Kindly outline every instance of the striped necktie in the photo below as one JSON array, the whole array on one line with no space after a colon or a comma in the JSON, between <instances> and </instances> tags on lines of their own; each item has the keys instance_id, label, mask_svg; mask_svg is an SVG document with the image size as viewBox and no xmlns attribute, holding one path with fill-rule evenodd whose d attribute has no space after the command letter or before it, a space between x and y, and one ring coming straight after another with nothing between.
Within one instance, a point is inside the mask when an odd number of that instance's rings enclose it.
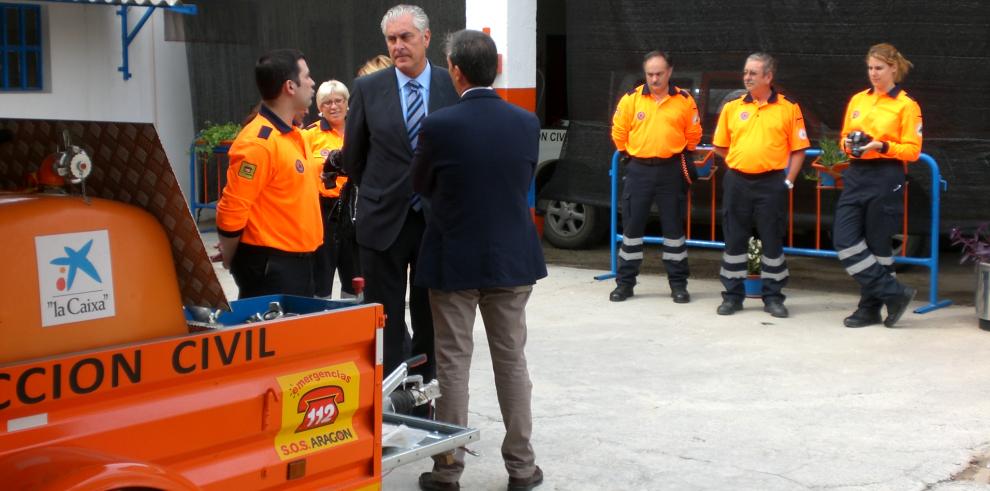
<instances>
[{"instance_id":1,"label":"striped necktie","mask_svg":"<svg viewBox=\"0 0 990 491\"><path fill-rule=\"evenodd\" d=\"M406 125L408 137L412 148L415 151L418 141L418 135L422 121L425 116L425 106L422 94L422 86L414 79L406 83L407 93L407 98ZM410 199L411 208L415 211L419 211L422 209L421 196L417 193L413 193Z\"/></svg>"},{"instance_id":2,"label":"striped necktie","mask_svg":"<svg viewBox=\"0 0 990 491\"><path fill-rule=\"evenodd\" d=\"M406 126L409 140L413 150L417 149L418 135L422 121L425 116L425 106L421 90L422 86L415 80L411 80L406 84L407 92Z\"/></svg>"}]
</instances>

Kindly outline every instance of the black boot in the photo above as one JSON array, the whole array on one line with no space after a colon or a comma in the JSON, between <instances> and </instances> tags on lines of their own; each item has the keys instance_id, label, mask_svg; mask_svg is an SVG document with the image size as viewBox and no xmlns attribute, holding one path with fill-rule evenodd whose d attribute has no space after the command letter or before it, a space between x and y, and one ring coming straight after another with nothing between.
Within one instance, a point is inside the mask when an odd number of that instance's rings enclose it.
<instances>
[{"instance_id":1,"label":"black boot","mask_svg":"<svg viewBox=\"0 0 990 491\"><path fill-rule=\"evenodd\" d=\"M624 301L628 298L633 296L633 287L630 285L620 284L610 293L609 300L613 302L619 302Z\"/></svg>"},{"instance_id":2,"label":"black boot","mask_svg":"<svg viewBox=\"0 0 990 491\"><path fill-rule=\"evenodd\" d=\"M787 318L789 315L788 309L784 305L782 301L778 299L772 300L766 300L764 307L764 311L771 314L773 317L780 318Z\"/></svg>"},{"instance_id":3,"label":"black boot","mask_svg":"<svg viewBox=\"0 0 990 491\"><path fill-rule=\"evenodd\" d=\"M872 308L868 308L860 307L851 315L845 318L843 322L846 327L851 328L859 328L881 323L882 321L880 311L880 307Z\"/></svg>"},{"instance_id":4,"label":"black boot","mask_svg":"<svg viewBox=\"0 0 990 491\"><path fill-rule=\"evenodd\" d=\"M675 304L676 303L690 303L690 295L685 286L671 286L671 296Z\"/></svg>"},{"instance_id":5,"label":"black boot","mask_svg":"<svg viewBox=\"0 0 990 491\"><path fill-rule=\"evenodd\" d=\"M741 302L738 302L731 300L726 299L718 306L717 311L717 315L731 315L738 311L742 310L743 307Z\"/></svg>"},{"instance_id":6,"label":"black boot","mask_svg":"<svg viewBox=\"0 0 990 491\"><path fill-rule=\"evenodd\" d=\"M906 286L902 294L885 302L888 314L883 322L886 327L893 327L905 312L917 293L917 289Z\"/></svg>"}]
</instances>

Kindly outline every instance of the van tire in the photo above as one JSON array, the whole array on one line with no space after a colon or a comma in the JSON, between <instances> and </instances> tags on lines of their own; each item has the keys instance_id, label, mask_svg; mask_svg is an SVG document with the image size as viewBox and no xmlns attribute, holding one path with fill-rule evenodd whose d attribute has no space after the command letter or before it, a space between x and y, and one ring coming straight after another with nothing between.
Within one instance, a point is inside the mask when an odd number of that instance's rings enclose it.
<instances>
[{"instance_id":1,"label":"van tire","mask_svg":"<svg viewBox=\"0 0 990 491\"><path fill-rule=\"evenodd\" d=\"M580 203L554 200L548 200L545 207L540 207L544 211L544 236L551 245L563 249L584 249L592 247L602 240L608 225L608 214L604 209L590 205Z\"/></svg>"}]
</instances>

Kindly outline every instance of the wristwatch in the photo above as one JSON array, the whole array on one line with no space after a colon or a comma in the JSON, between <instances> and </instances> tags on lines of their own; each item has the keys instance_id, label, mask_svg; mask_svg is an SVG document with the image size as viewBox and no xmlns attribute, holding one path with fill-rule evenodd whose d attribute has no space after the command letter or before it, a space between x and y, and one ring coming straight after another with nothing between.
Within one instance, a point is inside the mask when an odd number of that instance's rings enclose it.
<instances>
[{"instance_id":1,"label":"wristwatch","mask_svg":"<svg viewBox=\"0 0 990 491\"><path fill-rule=\"evenodd\" d=\"M785 179L784 182L788 189L792 189L794 188L794 184L788 179Z\"/></svg>"}]
</instances>

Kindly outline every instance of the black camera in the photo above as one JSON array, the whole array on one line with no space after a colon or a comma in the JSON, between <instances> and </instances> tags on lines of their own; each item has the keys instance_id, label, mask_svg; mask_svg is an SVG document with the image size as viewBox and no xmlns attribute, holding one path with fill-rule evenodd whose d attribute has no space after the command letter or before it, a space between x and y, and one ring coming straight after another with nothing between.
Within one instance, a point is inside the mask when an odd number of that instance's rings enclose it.
<instances>
[{"instance_id":1,"label":"black camera","mask_svg":"<svg viewBox=\"0 0 990 491\"><path fill-rule=\"evenodd\" d=\"M321 177L326 188L328 189L332 189L336 187L336 179L338 175L346 175L342 167L342 155L340 149L334 149L329 152L323 166Z\"/></svg>"},{"instance_id":2,"label":"black camera","mask_svg":"<svg viewBox=\"0 0 990 491\"><path fill-rule=\"evenodd\" d=\"M874 140L869 135L861 131L853 131L846 136L846 148L849 150L851 155L856 158L860 158L864 151L862 147Z\"/></svg>"}]
</instances>

